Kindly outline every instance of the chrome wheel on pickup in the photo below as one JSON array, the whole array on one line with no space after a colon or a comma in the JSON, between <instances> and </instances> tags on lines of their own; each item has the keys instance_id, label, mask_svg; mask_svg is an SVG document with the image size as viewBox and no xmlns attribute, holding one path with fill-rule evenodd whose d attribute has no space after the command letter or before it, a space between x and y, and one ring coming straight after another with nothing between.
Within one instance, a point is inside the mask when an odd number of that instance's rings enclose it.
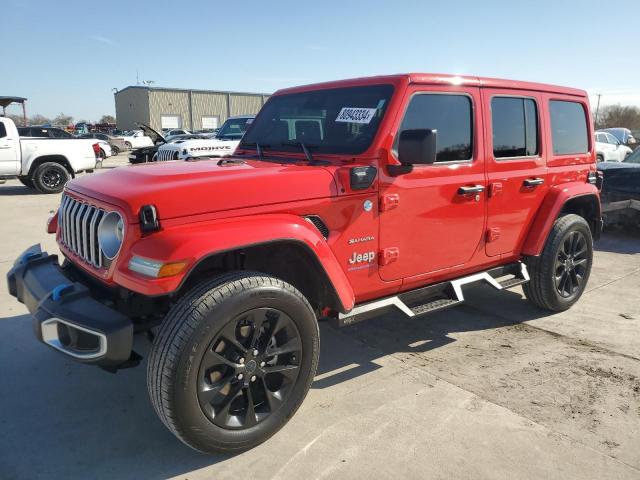
<instances>
[{"instance_id":1,"label":"chrome wheel on pickup","mask_svg":"<svg viewBox=\"0 0 640 480\"><path fill-rule=\"evenodd\" d=\"M315 374L319 353L319 333L315 314L304 296L292 286L276 278L252 272L233 272L204 283L178 301L164 320L155 339L148 366L148 383L150 396L156 412L168 428L187 445L204 452L237 452L254 447L276 433L293 415L304 399Z\"/></svg>"}]
</instances>

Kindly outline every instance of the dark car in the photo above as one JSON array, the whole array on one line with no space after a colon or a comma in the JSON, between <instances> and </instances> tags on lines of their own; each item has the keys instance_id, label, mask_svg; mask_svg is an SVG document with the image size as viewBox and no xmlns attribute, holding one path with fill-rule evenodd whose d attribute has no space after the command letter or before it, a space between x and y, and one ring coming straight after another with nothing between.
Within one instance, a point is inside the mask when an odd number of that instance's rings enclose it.
<instances>
[{"instance_id":1,"label":"dark car","mask_svg":"<svg viewBox=\"0 0 640 480\"><path fill-rule=\"evenodd\" d=\"M111 147L113 155L118 155L122 151L127 150L124 140L107 134L97 132L99 133L91 133L83 134L77 138L92 138L104 141L108 143Z\"/></svg>"},{"instance_id":2,"label":"dark car","mask_svg":"<svg viewBox=\"0 0 640 480\"><path fill-rule=\"evenodd\" d=\"M133 150L129 153L129 162L133 164L143 163L152 161L159 147L167 142L165 138L159 133L147 125L140 123L136 125L144 132L144 134L153 140L154 146L144 147Z\"/></svg>"},{"instance_id":3,"label":"dark car","mask_svg":"<svg viewBox=\"0 0 640 480\"><path fill-rule=\"evenodd\" d=\"M19 136L24 137L54 138L61 138L66 139L75 138L72 134L60 128L55 127L33 126L28 127L18 127Z\"/></svg>"},{"instance_id":4,"label":"dark car","mask_svg":"<svg viewBox=\"0 0 640 480\"><path fill-rule=\"evenodd\" d=\"M637 149L622 162L601 162L596 166L603 176L603 184L601 196L603 216L607 224L622 224L635 227L640 226L640 149Z\"/></svg>"}]
</instances>

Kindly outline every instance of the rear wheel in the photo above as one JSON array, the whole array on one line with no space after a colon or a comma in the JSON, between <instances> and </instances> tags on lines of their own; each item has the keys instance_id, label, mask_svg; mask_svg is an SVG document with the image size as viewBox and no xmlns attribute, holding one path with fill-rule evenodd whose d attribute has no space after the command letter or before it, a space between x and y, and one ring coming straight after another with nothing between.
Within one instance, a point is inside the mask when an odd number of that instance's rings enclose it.
<instances>
[{"instance_id":1,"label":"rear wheel","mask_svg":"<svg viewBox=\"0 0 640 480\"><path fill-rule=\"evenodd\" d=\"M148 366L149 393L156 412L168 428L187 445L204 452L237 452L256 446L278 431L293 415L304 399L315 374L319 353L319 332L314 312L302 294L290 285L276 278L257 273L237 272L225 275L201 285L181 299L171 310L161 326L153 347Z\"/></svg>"},{"instance_id":2,"label":"rear wheel","mask_svg":"<svg viewBox=\"0 0 640 480\"><path fill-rule=\"evenodd\" d=\"M125 142L125 145L127 149L131 149L132 147L132 146L130 142Z\"/></svg>"},{"instance_id":3,"label":"rear wheel","mask_svg":"<svg viewBox=\"0 0 640 480\"><path fill-rule=\"evenodd\" d=\"M112 155L115 156L119 155L120 151L120 150L117 146L113 145L111 147L112 151Z\"/></svg>"},{"instance_id":4,"label":"rear wheel","mask_svg":"<svg viewBox=\"0 0 640 480\"><path fill-rule=\"evenodd\" d=\"M530 257L527 262L531 280L522 286L527 299L539 307L553 311L562 311L571 307L580 297L584 291L590 275L593 256L593 242L590 228L584 218L574 214L568 214L556 220L547 240L542 253L539 257Z\"/></svg>"},{"instance_id":5,"label":"rear wheel","mask_svg":"<svg viewBox=\"0 0 640 480\"><path fill-rule=\"evenodd\" d=\"M58 163L46 162L39 166L38 166L33 175L32 180L35 187L39 192L47 194L59 193L63 190L64 186L70 178L70 175L64 166Z\"/></svg>"},{"instance_id":6,"label":"rear wheel","mask_svg":"<svg viewBox=\"0 0 640 480\"><path fill-rule=\"evenodd\" d=\"M603 162L604 160L604 159L603 155L598 154L597 156L596 154L596 159L598 163Z\"/></svg>"}]
</instances>

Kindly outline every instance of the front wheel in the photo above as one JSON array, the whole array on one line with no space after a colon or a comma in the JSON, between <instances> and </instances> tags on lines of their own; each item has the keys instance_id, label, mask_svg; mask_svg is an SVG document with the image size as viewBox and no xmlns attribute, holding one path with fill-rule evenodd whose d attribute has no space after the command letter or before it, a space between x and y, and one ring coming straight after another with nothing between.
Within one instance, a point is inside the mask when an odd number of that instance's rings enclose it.
<instances>
[{"instance_id":1,"label":"front wheel","mask_svg":"<svg viewBox=\"0 0 640 480\"><path fill-rule=\"evenodd\" d=\"M593 241L589 225L583 217L573 214L569 214L560 217L556 220L548 237L541 255L537 257L531 257L526 261L530 276L530 282L523 285L525 295L529 301L541 308L557 312L567 310L580 298L584 291L590 275L593 257Z\"/></svg>"},{"instance_id":2,"label":"front wheel","mask_svg":"<svg viewBox=\"0 0 640 480\"><path fill-rule=\"evenodd\" d=\"M152 349L147 370L149 393L155 410L162 421L178 438L191 447L203 452L237 452L251 448L263 442L278 431L293 415L303 401L314 377L319 357L319 332L315 314L304 296L292 286L276 278L258 273L236 272L218 277L197 287L174 305L161 325Z\"/></svg>"},{"instance_id":3,"label":"front wheel","mask_svg":"<svg viewBox=\"0 0 640 480\"><path fill-rule=\"evenodd\" d=\"M46 162L39 166L38 166L33 175L32 180L36 189L41 193L52 194L61 192L64 188L64 186L70 178L70 175L64 166L58 163Z\"/></svg>"}]
</instances>

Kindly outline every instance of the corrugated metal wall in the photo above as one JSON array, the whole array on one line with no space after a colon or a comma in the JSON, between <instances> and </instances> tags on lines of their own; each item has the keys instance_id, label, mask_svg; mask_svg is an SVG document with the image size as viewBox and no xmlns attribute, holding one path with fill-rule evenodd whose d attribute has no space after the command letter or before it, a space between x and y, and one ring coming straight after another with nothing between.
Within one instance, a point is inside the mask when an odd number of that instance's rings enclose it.
<instances>
[{"instance_id":1,"label":"corrugated metal wall","mask_svg":"<svg viewBox=\"0 0 640 480\"><path fill-rule=\"evenodd\" d=\"M115 93L118 128L125 129L135 128L135 122L145 123L159 131L162 127L161 119L163 115L179 116L181 121L181 127L190 130L197 130L202 128L202 116L218 117L220 126L230 116L257 113L269 96L261 94L222 92L195 90L183 90L132 86Z\"/></svg>"},{"instance_id":2,"label":"corrugated metal wall","mask_svg":"<svg viewBox=\"0 0 640 480\"><path fill-rule=\"evenodd\" d=\"M129 88L115 93L115 104L116 110L117 128L123 130L128 130L136 128L135 122L139 122L149 124L149 93L147 89Z\"/></svg>"}]
</instances>

